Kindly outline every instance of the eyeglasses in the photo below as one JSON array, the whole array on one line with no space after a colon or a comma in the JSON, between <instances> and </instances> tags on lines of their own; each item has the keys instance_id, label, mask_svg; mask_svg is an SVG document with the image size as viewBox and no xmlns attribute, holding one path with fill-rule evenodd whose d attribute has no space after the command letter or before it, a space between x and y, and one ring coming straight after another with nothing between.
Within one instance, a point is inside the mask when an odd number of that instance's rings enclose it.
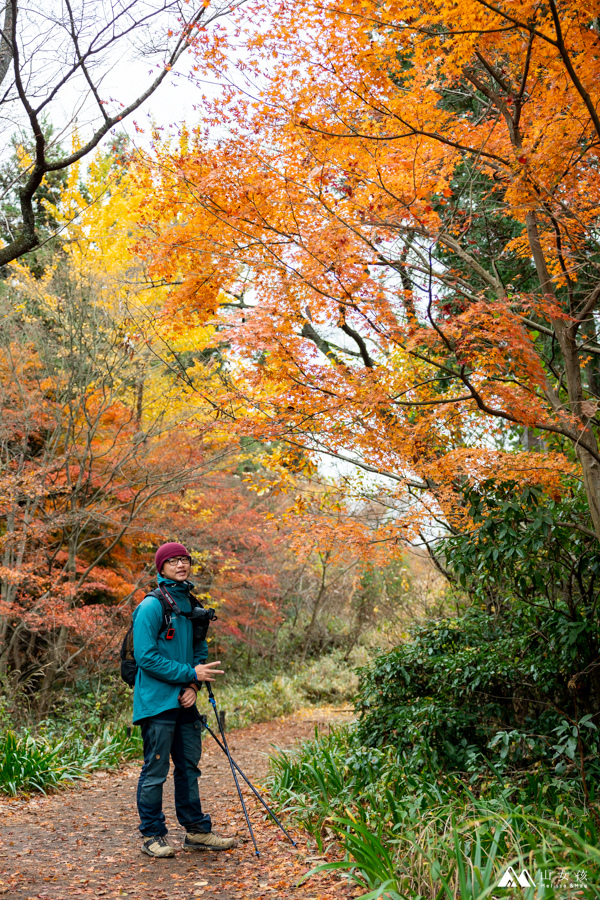
<instances>
[{"instance_id":1,"label":"eyeglasses","mask_svg":"<svg viewBox=\"0 0 600 900\"><path fill-rule=\"evenodd\" d=\"M177 557L173 557L164 561L168 564L174 566L181 562L181 563L190 564L192 560L187 556L181 556Z\"/></svg>"}]
</instances>

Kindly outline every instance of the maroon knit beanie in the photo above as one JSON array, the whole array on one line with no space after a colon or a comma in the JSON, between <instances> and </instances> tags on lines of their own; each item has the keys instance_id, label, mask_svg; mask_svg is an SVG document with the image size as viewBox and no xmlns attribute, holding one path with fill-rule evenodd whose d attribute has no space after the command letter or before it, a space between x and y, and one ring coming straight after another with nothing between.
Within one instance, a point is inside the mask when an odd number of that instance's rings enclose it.
<instances>
[{"instance_id":1,"label":"maroon knit beanie","mask_svg":"<svg viewBox=\"0 0 600 900\"><path fill-rule=\"evenodd\" d=\"M155 556L155 563L157 571L160 575L164 562L168 559L175 556L188 556L191 561L191 557L187 549L182 544L175 542L170 542L162 545L157 549Z\"/></svg>"}]
</instances>

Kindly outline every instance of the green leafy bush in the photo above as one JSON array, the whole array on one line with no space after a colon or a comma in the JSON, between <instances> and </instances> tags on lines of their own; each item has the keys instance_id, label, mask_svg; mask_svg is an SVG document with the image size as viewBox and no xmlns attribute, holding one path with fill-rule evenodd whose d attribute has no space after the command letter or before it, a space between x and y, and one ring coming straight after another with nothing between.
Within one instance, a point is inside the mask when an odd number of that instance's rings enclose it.
<instances>
[{"instance_id":1,"label":"green leafy bush","mask_svg":"<svg viewBox=\"0 0 600 900\"><path fill-rule=\"evenodd\" d=\"M280 753L271 760L271 791L282 807L313 836L321 853L335 841L344 850L344 858L316 867L342 870L367 891L362 900L378 897L480 900L492 896L504 871L511 864L519 871L526 866L537 884L522 894L527 898L564 898L559 880L565 871L571 884L578 878L592 891L585 896L600 896L600 855L596 825L584 807L578 785L551 778L547 772L530 773L511 783L491 774L472 786L456 776L427 771L416 772L405 764L401 754L394 746L364 747L359 729L352 726L319 736L293 753ZM543 873L552 873L546 887L541 886Z\"/></svg>"},{"instance_id":2,"label":"green leafy bush","mask_svg":"<svg viewBox=\"0 0 600 900\"><path fill-rule=\"evenodd\" d=\"M545 641L539 631L539 619L528 606L509 618L494 621L485 611L473 608L460 618L443 620L415 628L410 641L377 658L372 666L362 670L357 704L361 714L361 735L366 744L380 745L391 740L403 752L414 768L428 764L467 770L481 767L484 755L500 764L527 765L537 760L554 758L555 730L566 721L561 709L568 708L568 672L561 664L561 644ZM588 727L581 733L588 753L595 747L596 730Z\"/></svg>"},{"instance_id":3,"label":"green leafy bush","mask_svg":"<svg viewBox=\"0 0 600 900\"><path fill-rule=\"evenodd\" d=\"M110 671L93 678L80 678L72 684L66 685L53 694L51 709L51 717L48 721L56 724L63 723L68 727L74 723L80 731L89 735L101 732L107 723L114 725L128 724L131 720L132 691L123 681L117 671Z\"/></svg>"},{"instance_id":4,"label":"green leafy bush","mask_svg":"<svg viewBox=\"0 0 600 900\"><path fill-rule=\"evenodd\" d=\"M581 774L581 760L588 756L593 766L598 746L600 620L597 614L600 551L582 523L585 518L577 500L551 501L533 487L518 491L512 485L485 485L466 494L476 530L444 541L445 562L470 592L474 604L461 616L427 623L413 629L410 641L377 658L373 665L361 670L358 705L361 715L361 737L367 744L395 743L413 768L431 765L471 772L486 765L485 757L497 767L523 767L541 761Z\"/></svg>"},{"instance_id":5,"label":"green leafy bush","mask_svg":"<svg viewBox=\"0 0 600 900\"><path fill-rule=\"evenodd\" d=\"M504 710L511 701L516 715L536 715L551 707L575 720L589 714L596 716L600 710L600 678L597 673L600 656L600 547L589 522L589 512L584 498L574 493L559 500L551 499L538 488L488 482L464 493L475 529L447 540L440 546L447 564L470 594L475 604L487 617L490 629L498 639L498 656L509 662L513 650L515 674L512 679L510 698L503 694L501 700ZM487 642L489 649L495 653L493 645Z\"/></svg>"}]
</instances>

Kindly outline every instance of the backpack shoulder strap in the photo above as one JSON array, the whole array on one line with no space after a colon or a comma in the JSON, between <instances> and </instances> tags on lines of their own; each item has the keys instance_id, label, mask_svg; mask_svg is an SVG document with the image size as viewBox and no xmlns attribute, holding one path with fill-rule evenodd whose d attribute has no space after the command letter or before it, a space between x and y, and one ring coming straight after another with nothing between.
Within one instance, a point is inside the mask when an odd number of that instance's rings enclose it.
<instances>
[{"instance_id":1,"label":"backpack shoulder strap","mask_svg":"<svg viewBox=\"0 0 600 900\"><path fill-rule=\"evenodd\" d=\"M160 602L162 610L162 621L158 633L159 635L166 630L171 620L172 611L170 605L158 586L157 588L149 592L146 596L151 596L157 598Z\"/></svg>"}]
</instances>

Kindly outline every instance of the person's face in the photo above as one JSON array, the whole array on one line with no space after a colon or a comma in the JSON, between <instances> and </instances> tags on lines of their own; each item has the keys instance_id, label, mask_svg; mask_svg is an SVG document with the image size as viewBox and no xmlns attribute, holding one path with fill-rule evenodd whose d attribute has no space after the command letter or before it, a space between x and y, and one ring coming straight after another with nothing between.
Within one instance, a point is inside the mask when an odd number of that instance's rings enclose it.
<instances>
[{"instance_id":1,"label":"person's face","mask_svg":"<svg viewBox=\"0 0 600 900\"><path fill-rule=\"evenodd\" d=\"M168 579L179 582L186 581L189 575L191 567L190 557L178 556L167 559L164 563L161 570L161 574Z\"/></svg>"}]
</instances>

